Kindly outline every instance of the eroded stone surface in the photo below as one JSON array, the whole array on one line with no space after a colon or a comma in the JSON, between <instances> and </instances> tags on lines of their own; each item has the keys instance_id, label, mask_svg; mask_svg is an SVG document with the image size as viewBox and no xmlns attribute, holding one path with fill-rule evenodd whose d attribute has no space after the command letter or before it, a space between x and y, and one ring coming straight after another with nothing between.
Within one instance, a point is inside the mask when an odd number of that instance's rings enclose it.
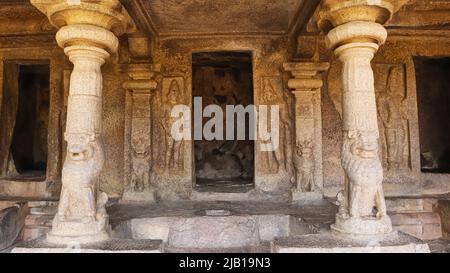
<instances>
[{"instance_id":1,"label":"eroded stone surface","mask_svg":"<svg viewBox=\"0 0 450 273\"><path fill-rule=\"evenodd\" d=\"M13 253L161 253L163 249L161 241L149 240L138 240L114 239L103 242L86 244L78 244L75 242L68 244L51 244L41 238L36 240L20 244L11 251Z\"/></svg>"},{"instance_id":2,"label":"eroded stone surface","mask_svg":"<svg viewBox=\"0 0 450 273\"><path fill-rule=\"evenodd\" d=\"M429 253L430 251L429 246L421 241L404 234L395 235L382 239L375 237L371 239L366 239L359 241L352 237L343 237L339 235L328 233L322 234L306 235L298 237L279 239L275 241L272 246L272 251L278 253Z\"/></svg>"},{"instance_id":3,"label":"eroded stone surface","mask_svg":"<svg viewBox=\"0 0 450 273\"><path fill-rule=\"evenodd\" d=\"M19 236L21 232L24 225L25 219L26 214L28 209L26 205L17 205L0 211L0 250L6 249L15 243Z\"/></svg>"}]
</instances>

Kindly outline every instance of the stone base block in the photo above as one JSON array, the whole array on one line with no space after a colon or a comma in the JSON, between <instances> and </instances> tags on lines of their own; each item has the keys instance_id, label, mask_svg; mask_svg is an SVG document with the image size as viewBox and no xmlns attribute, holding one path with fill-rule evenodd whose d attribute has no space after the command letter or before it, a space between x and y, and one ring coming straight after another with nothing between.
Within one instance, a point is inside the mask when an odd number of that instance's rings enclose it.
<instances>
[{"instance_id":1,"label":"stone base block","mask_svg":"<svg viewBox=\"0 0 450 273\"><path fill-rule=\"evenodd\" d=\"M199 248L210 248L215 246L221 248L227 248L251 246L257 245L260 243L257 223L256 219L236 216L237 217L204 217L186 218L181 221L180 224L172 227L172 232L169 233L169 246L176 248L188 248L192 247Z\"/></svg>"},{"instance_id":2,"label":"stone base block","mask_svg":"<svg viewBox=\"0 0 450 273\"><path fill-rule=\"evenodd\" d=\"M98 242L102 242L107 240L111 238L110 237L109 234L105 232L101 232L94 234L89 234L77 236L65 236L54 234L50 231L47 235L47 241L56 244L70 244L77 243L84 244Z\"/></svg>"},{"instance_id":3,"label":"stone base block","mask_svg":"<svg viewBox=\"0 0 450 273\"><path fill-rule=\"evenodd\" d=\"M45 237L30 242L26 242L19 245L12 250L12 253L163 253L163 243L159 240L137 240L113 239L97 243L89 244L53 244L46 242Z\"/></svg>"},{"instance_id":4,"label":"stone base block","mask_svg":"<svg viewBox=\"0 0 450 273\"><path fill-rule=\"evenodd\" d=\"M389 213L411 213L432 212L433 210L433 206L437 205L437 201L433 199L409 199L397 198L395 199L387 199L386 202L387 208Z\"/></svg>"},{"instance_id":5,"label":"stone base block","mask_svg":"<svg viewBox=\"0 0 450 273\"><path fill-rule=\"evenodd\" d=\"M0 180L0 192L5 196L10 196L26 198L48 198L47 187L47 183L44 181L28 181L9 179L11 180L6 180L2 179L4 180Z\"/></svg>"},{"instance_id":6,"label":"stone base block","mask_svg":"<svg viewBox=\"0 0 450 273\"><path fill-rule=\"evenodd\" d=\"M23 230L22 240L26 241L30 241L36 239L45 235L49 232L51 231L51 227L39 226L25 226Z\"/></svg>"},{"instance_id":7,"label":"stone base block","mask_svg":"<svg viewBox=\"0 0 450 273\"><path fill-rule=\"evenodd\" d=\"M408 234L420 239L425 240L431 240L438 239L442 237L442 231L441 220L439 214L430 212L431 213L420 213L398 214L391 215L392 223L395 228Z\"/></svg>"},{"instance_id":8,"label":"stone base block","mask_svg":"<svg viewBox=\"0 0 450 273\"><path fill-rule=\"evenodd\" d=\"M443 237L449 239L450 239L450 200L441 200L438 202L437 211L440 215L442 228Z\"/></svg>"},{"instance_id":9,"label":"stone base block","mask_svg":"<svg viewBox=\"0 0 450 273\"><path fill-rule=\"evenodd\" d=\"M380 218L382 219L372 218L352 218L337 214L336 217L336 222L330 227L333 231L344 234L365 235L377 235L390 234L392 231L392 226L390 218L387 216Z\"/></svg>"},{"instance_id":10,"label":"stone base block","mask_svg":"<svg viewBox=\"0 0 450 273\"><path fill-rule=\"evenodd\" d=\"M184 248L199 249L215 249L236 248L257 246L264 242L268 242L272 240L276 237L313 233L313 231L301 227L303 223L294 217L287 215L244 215L240 216L234 215L232 216L223 216L169 217L161 217L134 219L116 226L114 230L114 236L122 238L143 239L159 239L165 242L169 248L180 249Z\"/></svg>"},{"instance_id":11,"label":"stone base block","mask_svg":"<svg viewBox=\"0 0 450 273\"><path fill-rule=\"evenodd\" d=\"M323 196L321 193L313 192L293 192L292 199L293 203L297 203L312 202L319 201L323 200Z\"/></svg>"},{"instance_id":12,"label":"stone base block","mask_svg":"<svg viewBox=\"0 0 450 273\"><path fill-rule=\"evenodd\" d=\"M143 192L138 192L128 191L124 193L120 202L125 204L132 203L152 203L156 202L155 193L154 191L148 190Z\"/></svg>"},{"instance_id":13,"label":"stone base block","mask_svg":"<svg viewBox=\"0 0 450 273\"><path fill-rule=\"evenodd\" d=\"M411 236L401 233L395 233L391 236L377 237L367 237L364 239L355 239L355 237L336 234L331 232L326 232L328 233L307 235L297 237L279 238L273 241L272 246L272 252L279 253L429 253L430 250L427 244Z\"/></svg>"}]
</instances>

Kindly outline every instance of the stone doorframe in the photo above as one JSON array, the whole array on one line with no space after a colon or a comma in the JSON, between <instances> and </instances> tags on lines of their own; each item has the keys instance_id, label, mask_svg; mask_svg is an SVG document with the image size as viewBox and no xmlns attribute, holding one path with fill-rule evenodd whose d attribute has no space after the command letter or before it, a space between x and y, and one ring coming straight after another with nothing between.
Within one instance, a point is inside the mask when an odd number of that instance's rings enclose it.
<instances>
[{"instance_id":1,"label":"stone doorframe","mask_svg":"<svg viewBox=\"0 0 450 273\"><path fill-rule=\"evenodd\" d=\"M3 94L4 82L4 68L7 63L22 65L34 65L45 64L49 65L49 104L48 129L48 139L53 141L47 141L48 154L47 155L47 165L45 181L28 181L31 182L44 182L39 183L23 192L23 187L4 189L8 194L33 197L58 197L61 185L60 183L62 160L61 154L62 140L60 129L61 118L61 100L63 91L62 80L63 76L62 68L65 64L61 50L45 50L28 48L26 51L17 52L11 51L1 52L4 58L0 63L1 67L0 72L0 93ZM0 166L0 175L4 174L6 170L4 166ZM0 109L2 108L1 103L3 96L0 96ZM12 182L14 181L2 180L6 182Z\"/></svg>"}]
</instances>

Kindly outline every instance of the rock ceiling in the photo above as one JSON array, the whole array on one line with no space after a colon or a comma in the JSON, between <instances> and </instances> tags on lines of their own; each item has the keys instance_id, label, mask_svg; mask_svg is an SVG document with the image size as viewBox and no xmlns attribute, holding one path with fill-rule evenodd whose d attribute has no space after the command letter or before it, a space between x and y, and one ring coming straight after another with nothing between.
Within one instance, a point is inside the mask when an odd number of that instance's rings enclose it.
<instances>
[{"instance_id":1,"label":"rock ceiling","mask_svg":"<svg viewBox=\"0 0 450 273\"><path fill-rule=\"evenodd\" d=\"M152 1L143 1L145 8L152 19L157 30L162 34L193 33L230 33L241 32L250 33L273 32L286 32L296 13L304 0L279 0L275 1L269 0L177 0L154 0Z\"/></svg>"},{"instance_id":2,"label":"rock ceiling","mask_svg":"<svg viewBox=\"0 0 450 273\"><path fill-rule=\"evenodd\" d=\"M320 0L202 0L121 0L136 22L141 31L160 36L169 35L193 35L226 34L234 33L241 34L298 34L298 28L303 28L311 16ZM443 29L450 29L450 0L410 0L394 17L388 26L392 28ZM40 14L27 0L0 0L0 36L26 34L52 33L57 31L50 26L44 15Z\"/></svg>"}]
</instances>

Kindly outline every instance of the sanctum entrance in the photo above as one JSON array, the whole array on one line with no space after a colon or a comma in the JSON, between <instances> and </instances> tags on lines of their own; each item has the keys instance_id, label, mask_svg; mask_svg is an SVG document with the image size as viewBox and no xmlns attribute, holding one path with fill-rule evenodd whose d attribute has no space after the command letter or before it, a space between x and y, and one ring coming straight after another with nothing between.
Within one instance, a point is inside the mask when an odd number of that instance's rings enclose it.
<instances>
[{"instance_id":1,"label":"sanctum entrance","mask_svg":"<svg viewBox=\"0 0 450 273\"><path fill-rule=\"evenodd\" d=\"M7 64L5 71L6 79L4 86L4 96L5 100L3 106L4 121L0 127L0 135L4 135L0 146L0 151L5 151L4 156L0 159L3 171L0 171L1 176L8 178L19 180L45 180L47 165L47 142L49 110L49 73L50 69L48 64L21 64L12 62Z\"/></svg>"},{"instance_id":2,"label":"sanctum entrance","mask_svg":"<svg viewBox=\"0 0 450 273\"><path fill-rule=\"evenodd\" d=\"M195 185L197 189L201 189L225 192L253 188L254 184L254 141L249 139L249 114L245 118L245 140L237 137L238 132L236 116L235 116L233 140L226 136L225 125L223 132L223 140L216 139L210 140L204 138L194 142L195 164ZM216 105L223 110L224 126L226 117L226 105L240 105L244 107L253 104L253 87L251 53L243 52L209 52L207 53L193 53L193 98L202 100L203 109L209 105ZM202 128L208 125L209 118L202 118ZM213 131L219 129L214 127Z\"/></svg>"}]
</instances>

